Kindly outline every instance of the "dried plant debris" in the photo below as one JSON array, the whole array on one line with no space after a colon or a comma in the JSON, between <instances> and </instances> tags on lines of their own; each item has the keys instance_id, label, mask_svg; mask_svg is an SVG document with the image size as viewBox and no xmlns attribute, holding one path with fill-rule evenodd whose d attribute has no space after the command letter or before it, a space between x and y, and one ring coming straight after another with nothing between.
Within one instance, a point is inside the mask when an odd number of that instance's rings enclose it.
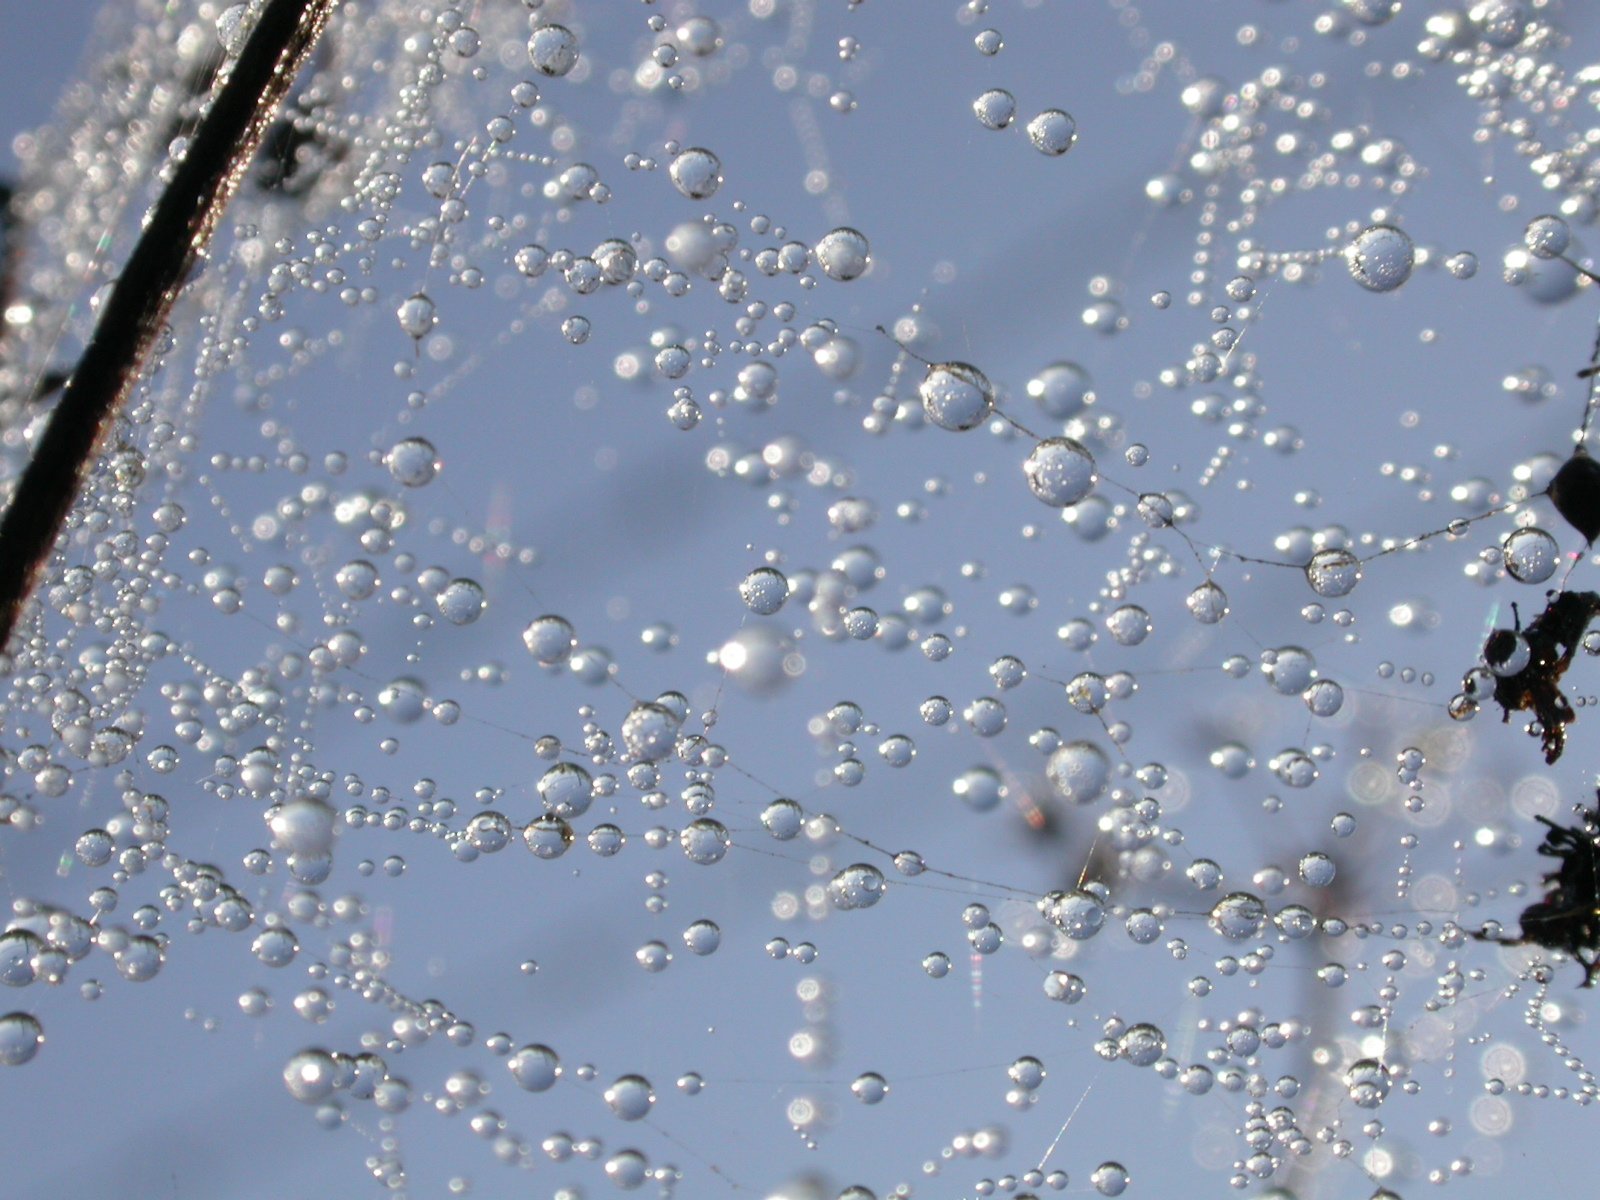
<instances>
[{"instance_id":1,"label":"dried plant debris","mask_svg":"<svg viewBox=\"0 0 1600 1200\"><path fill-rule=\"evenodd\" d=\"M1576 719L1574 709L1560 689L1559 683L1590 624L1600 612L1600 592L1553 592L1544 610L1524 629L1514 604L1515 625L1510 629L1497 629L1488 636L1483 649L1483 664L1468 672L1463 681L1464 695L1476 701L1492 686L1492 698L1503 709L1503 721L1507 721L1512 711L1531 710L1535 719L1528 731L1541 737L1546 764L1554 764L1564 752L1567 726Z\"/></svg>"},{"instance_id":2,"label":"dried plant debris","mask_svg":"<svg viewBox=\"0 0 1600 1200\"><path fill-rule=\"evenodd\" d=\"M1519 919L1521 936L1508 940L1489 927L1473 936L1507 945L1535 945L1570 955L1585 967L1584 988L1593 987L1600 974L1600 875L1597 871L1597 840L1600 836L1600 808L1583 809L1581 826L1562 826L1542 816L1538 818L1548 829L1538 853L1560 859L1560 868L1543 876L1547 891L1543 899L1523 910Z\"/></svg>"}]
</instances>

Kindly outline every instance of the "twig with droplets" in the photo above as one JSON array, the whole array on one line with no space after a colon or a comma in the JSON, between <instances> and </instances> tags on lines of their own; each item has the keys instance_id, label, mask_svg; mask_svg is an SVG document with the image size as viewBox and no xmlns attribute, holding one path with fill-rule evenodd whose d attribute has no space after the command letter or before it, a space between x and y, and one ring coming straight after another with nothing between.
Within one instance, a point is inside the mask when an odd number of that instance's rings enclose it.
<instances>
[{"instance_id":1,"label":"twig with droplets","mask_svg":"<svg viewBox=\"0 0 1600 1200\"><path fill-rule=\"evenodd\" d=\"M8 643L97 452L121 406L143 373L153 345L195 261L203 254L283 98L323 32L340 0L269 0L194 134L186 154L154 207L103 308L90 341L76 365L0 523L0 647Z\"/></svg>"}]
</instances>

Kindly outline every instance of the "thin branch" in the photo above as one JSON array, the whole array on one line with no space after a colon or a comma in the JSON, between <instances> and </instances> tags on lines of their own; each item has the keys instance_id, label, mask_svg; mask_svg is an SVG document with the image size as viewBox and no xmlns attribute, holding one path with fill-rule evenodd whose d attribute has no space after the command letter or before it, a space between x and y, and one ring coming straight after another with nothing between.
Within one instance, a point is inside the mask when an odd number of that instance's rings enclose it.
<instances>
[{"instance_id":1,"label":"thin branch","mask_svg":"<svg viewBox=\"0 0 1600 1200\"><path fill-rule=\"evenodd\" d=\"M340 0L267 0L249 37L198 126L185 155L151 213L102 310L91 339L71 375L0 524L0 648L9 642L99 448L122 404L142 374L151 349L195 261L203 253L279 105L321 35Z\"/></svg>"}]
</instances>

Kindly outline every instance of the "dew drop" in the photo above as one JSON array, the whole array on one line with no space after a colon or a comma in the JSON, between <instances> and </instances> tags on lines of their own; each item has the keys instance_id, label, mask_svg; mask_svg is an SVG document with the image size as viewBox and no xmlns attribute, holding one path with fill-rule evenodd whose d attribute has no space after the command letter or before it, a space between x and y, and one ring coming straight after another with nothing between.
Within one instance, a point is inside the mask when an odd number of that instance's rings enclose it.
<instances>
[{"instance_id":1,"label":"dew drop","mask_svg":"<svg viewBox=\"0 0 1600 1200\"><path fill-rule=\"evenodd\" d=\"M1508 574L1519 582L1530 584L1544 583L1555 574L1560 560L1560 550L1555 538L1547 532L1536 527L1524 527L1514 531L1505 538L1501 547L1504 565Z\"/></svg>"},{"instance_id":2,"label":"dew drop","mask_svg":"<svg viewBox=\"0 0 1600 1200\"><path fill-rule=\"evenodd\" d=\"M507 1061L507 1066L518 1086L528 1092L540 1092L548 1090L556 1083L561 1073L559 1056L550 1047L540 1044L530 1044L518 1049Z\"/></svg>"},{"instance_id":3,"label":"dew drop","mask_svg":"<svg viewBox=\"0 0 1600 1200\"><path fill-rule=\"evenodd\" d=\"M527 649L541 664L551 666L567 662L576 648L576 638L572 625L562 617L555 615L545 615L535 619L527 626L522 635L522 639Z\"/></svg>"},{"instance_id":4,"label":"dew drop","mask_svg":"<svg viewBox=\"0 0 1600 1200\"><path fill-rule=\"evenodd\" d=\"M1322 679L1311 683L1302 693L1302 697L1309 711L1315 716L1326 718L1336 715L1343 707L1344 693L1343 688L1334 680Z\"/></svg>"},{"instance_id":5,"label":"dew drop","mask_svg":"<svg viewBox=\"0 0 1600 1200\"><path fill-rule=\"evenodd\" d=\"M1101 1163L1091 1174L1090 1180L1096 1191L1105 1196L1113 1197L1121 1195L1128 1187L1130 1180L1129 1172L1122 1164L1112 1161Z\"/></svg>"},{"instance_id":6,"label":"dew drop","mask_svg":"<svg viewBox=\"0 0 1600 1200\"><path fill-rule=\"evenodd\" d=\"M991 130L1000 130L1009 127L1016 117L1016 99L1007 89L989 89L981 94L973 101L974 114L982 125Z\"/></svg>"},{"instance_id":7,"label":"dew drop","mask_svg":"<svg viewBox=\"0 0 1600 1200\"><path fill-rule=\"evenodd\" d=\"M826 275L833 280L844 282L859 278L867 272L872 263L867 237L856 229L841 226L827 233L817 242L814 252L816 260Z\"/></svg>"},{"instance_id":8,"label":"dew drop","mask_svg":"<svg viewBox=\"0 0 1600 1200\"><path fill-rule=\"evenodd\" d=\"M1411 275L1414 259L1414 247L1410 236L1394 226L1379 224L1366 227L1345 249L1346 262L1351 275L1362 287L1375 292L1388 292L1400 287Z\"/></svg>"},{"instance_id":9,"label":"dew drop","mask_svg":"<svg viewBox=\"0 0 1600 1200\"><path fill-rule=\"evenodd\" d=\"M339 1069L333 1055L324 1050L313 1049L301 1052L291 1057L284 1067L283 1077L286 1088L295 1099L307 1104L320 1103L332 1095L338 1085Z\"/></svg>"},{"instance_id":10,"label":"dew drop","mask_svg":"<svg viewBox=\"0 0 1600 1200\"><path fill-rule=\"evenodd\" d=\"M1150 1066L1166 1053L1166 1039L1163 1031L1153 1024L1139 1023L1129 1027L1118 1040L1118 1052L1120 1057L1136 1066Z\"/></svg>"},{"instance_id":11,"label":"dew drop","mask_svg":"<svg viewBox=\"0 0 1600 1200\"><path fill-rule=\"evenodd\" d=\"M404 486L413 488L425 486L435 478L440 468L437 452L432 442L422 438L407 438L396 443L385 456L384 462L393 478Z\"/></svg>"},{"instance_id":12,"label":"dew drop","mask_svg":"<svg viewBox=\"0 0 1600 1200\"><path fill-rule=\"evenodd\" d=\"M804 812L800 805L791 799L779 798L768 804L763 810L761 816L761 823L770 835L777 840L784 841L793 840L801 831L804 824Z\"/></svg>"},{"instance_id":13,"label":"dew drop","mask_svg":"<svg viewBox=\"0 0 1600 1200\"><path fill-rule=\"evenodd\" d=\"M842 910L864 909L876 905L883 896L887 882L881 871L871 864L857 863L843 869L830 880L827 889L829 899L835 908Z\"/></svg>"},{"instance_id":14,"label":"dew drop","mask_svg":"<svg viewBox=\"0 0 1600 1200\"><path fill-rule=\"evenodd\" d=\"M1077 889L1067 892L1052 892L1039 902L1040 910L1045 919L1062 931L1067 937L1075 941L1088 940L1099 932L1105 921L1105 905L1099 896L1085 889Z\"/></svg>"},{"instance_id":15,"label":"dew drop","mask_svg":"<svg viewBox=\"0 0 1600 1200\"><path fill-rule=\"evenodd\" d=\"M995 394L993 386L983 372L970 364L958 362L930 365L918 389L926 416L937 426L952 431L966 431L983 423L994 410Z\"/></svg>"},{"instance_id":16,"label":"dew drop","mask_svg":"<svg viewBox=\"0 0 1600 1200\"><path fill-rule=\"evenodd\" d=\"M1543 215L1531 219L1524 230L1524 245L1535 257L1543 259L1555 259L1565 255L1571 244L1571 229L1560 216Z\"/></svg>"},{"instance_id":17,"label":"dew drop","mask_svg":"<svg viewBox=\"0 0 1600 1200\"><path fill-rule=\"evenodd\" d=\"M710 865L720 861L727 853L731 840L728 830L721 822L712 818L702 817L692 822L681 831L679 839L684 855L691 861L700 865Z\"/></svg>"},{"instance_id":18,"label":"dew drop","mask_svg":"<svg viewBox=\"0 0 1600 1200\"><path fill-rule=\"evenodd\" d=\"M691 147L681 151L673 158L668 171L671 181L680 193L689 199L702 200L713 196L722 185L721 162L717 155L708 149L700 147Z\"/></svg>"},{"instance_id":19,"label":"dew drop","mask_svg":"<svg viewBox=\"0 0 1600 1200\"><path fill-rule=\"evenodd\" d=\"M1024 461L1023 468L1030 491L1042 502L1053 507L1064 508L1077 504L1092 492L1098 481L1094 458L1082 443L1067 437L1050 437L1039 442Z\"/></svg>"},{"instance_id":20,"label":"dew drop","mask_svg":"<svg viewBox=\"0 0 1600 1200\"><path fill-rule=\"evenodd\" d=\"M702 918L690 924L683 932L683 939L686 946L696 956L706 956L712 954L719 948L721 941L721 929L715 922Z\"/></svg>"},{"instance_id":21,"label":"dew drop","mask_svg":"<svg viewBox=\"0 0 1600 1200\"><path fill-rule=\"evenodd\" d=\"M1301 879L1310 887L1325 888L1332 884L1336 875L1336 866L1333 860L1325 854L1313 851L1304 854L1297 865Z\"/></svg>"},{"instance_id":22,"label":"dew drop","mask_svg":"<svg viewBox=\"0 0 1600 1200\"><path fill-rule=\"evenodd\" d=\"M789 581L781 571L768 565L753 569L739 584L740 598L750 611L763 616L775 614L782 608L789 595Z\"/></svg>"},{"instance_id":23,"label":"dew drop","mask_svg":"<svg viewBox=\"0 0 1600 1200\"><path fill-rule=\"evenodd\" d=\"M1076 123L1071 115L1060 109L1048 109L1039 113L1028 122L1026 130L1031 143L1040 153L1051 156L1061 156L1071 149L1077 139Z\"/></svg>"},{"instance_id":24,"label":"dew drop","mask_svg":"<svg viewBox=\"0 0 1600 1200\"><path fill-rule=\"evenodd\" d=\"M885 1077L875 1072L865 1072L853 1080L849 1088L856 1099L865 1105L875 1105L882 1101L887 1095L890 1089Z\"/></svg>"},{"instance_id":25,"label":"dew drop","mask_svg":"<svg viewBox=\"0 0 1600 1200\"><path fill-rule=\"evenodd\" d=\"M551 860L561 857L572 844L574 836L571 826L561 818L551 815L538 817L523 828L522 834L524 841L531 853L540 859Z\"/></svg>"},{"instance_id":26,"label":"dew drop","mask_svg":"<svg viewBox=\"0 0 1600 1200\"><path fill-rule=\"evenodd\" d=\"M677 714L662 704L654 702L639 702L632 706L623 722L621 730L622 742L630 760L647 763L659 762L673 752L681 726L681 721Z\"/></svg>"},{"instance_id":27,"label":"dew drop","mask_svg":"<svg viewBox=\"0 0 1600 1200\"><path fill-rule=\"evenodd\" d=\"M439 612L450 625L463 626L476 622L485 610L486 600L482 587L474 579L458 578L450 581L437 595L436 602Z\"/></svg>"},{"instance_id":28,"label":"dew drop","mask_svg":"<svg viewBox=\"0 0 1600 1200\"><path fill-rule=\"evenodd\" d=\"M1305 569L1306 578L1313 591L1326 598L1338 598L1349 594L1362 579L1361 563L1351 551L1341 549L1323 549L1314 554Z\"/></svg>"},{"instance_id":29,"label":"dew drop","mask_svg":"<svg viewBox=\"0 0 1600 1200\"><path fill-rule=\"evenodd\" d=\"M1186 606L1193 617L1202 624L1211 625L1217 624L1227 616L1230 610L1227 595L1221 587L1210 580L1206 580L1189 592L1185 600Z\"/></svg>"},{"instance_id":30,"label":"dew drop","mask_svg":"<svg viewBox=\"0 0 1600 1200\"><path fill-rule=\"evenodd\" d=\"M655 1096L648 1080L642 1076L630 1074L620 1077L604 1090L603 1098L614 1114L626 1121L636 1121L645 1117L655 1102Z\"/></svg>"},{"instance_id":31,"label":"dew drop","mask_svg":"<svg viewBox=\"0 0 1600 1200\"><path fill-rule=\"evenodd\" d=\"M1063 745L1053 752L1047 762L1046 773L1058 796L1073 804L1089 804L1098 799L1105 791L1110 779L1110 762L1105 752L1094 742L1077 740Z\"/></svg>"},{"instance_id":32,"label":"dew drop","mask_svg":"<svg viewBox=\"0 0 1600 1200\"><path fill-rule=\"evenodd\" d=\"M1094 403L1095 397L1092 378L1087 370L1077 363L1069 361L1058 361L1045 367L1029 380L1026 386L1027 393L1047 416L1063 420L1072 417Z\"/></svg>"},{"instance_id":33,"label":"dew drop","mask_svg":"<svg viewBox=\"0 0 1600 1200\"><path fill-rule=\"evenodd\" d=\"M1209 924L1213 930L1228 940L1242 941L1258 936L1265 922L1266 916L1265 906L1259 898L1248 893L1236 892L1227 895L1217 902L1209 915Z\"/></svg>"},{"instance_id":34,"label":"dew drop","mask_svg":"<svg viewBox=\"0 0 1600 1200\"><path fill-rule=\"evenodd\" d=\"M533 31L526 46L530 61L535 70L546 76L559 77L569 74L577 64L579 56L579 45L577 37L565 26L553 22L537 26Z\"/></svg>"},{"instance_id":35,"label":"dew drop","mask_svg":"<svg viewBox=\"0 0 1600 1200\"><path fill-rule=\"evenodd\" d=\"M1356 1060L1346 1071L1344 1081L1350 1099L1358 1108L1373 1109L1380 1107L1387 1096L1391 1085L1391 1076L1382 1062L1371 1058Z\"/></svg>"},{"instance_id":36,"label":"dew drop","mask_svg":"<svg viewBox=\"0 0 1600 1200\"><path fill-rule=\"evenodd\" d=\"M415 340L419 340L432 330L436 322L435 304L426 293L419 292L410 296L400 304L396 310L396 315L402 331Z\"/></svg>"}]
</instances>

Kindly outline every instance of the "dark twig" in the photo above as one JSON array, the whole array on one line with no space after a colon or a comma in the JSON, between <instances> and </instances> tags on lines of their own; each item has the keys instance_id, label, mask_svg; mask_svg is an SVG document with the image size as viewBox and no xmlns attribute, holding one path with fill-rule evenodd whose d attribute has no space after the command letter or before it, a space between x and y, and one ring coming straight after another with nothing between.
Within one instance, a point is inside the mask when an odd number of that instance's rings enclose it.
<instances>
[{"instance_id":1,"label":"dark twig","mask_svg":"<svg viewBox=\"0 0 1600 1200\"><path fill-rule=\"evenodd\" d=\"M154 208L101 311L92 338L75 367L0 524L0 648L8 643L35 583L49 557L90 465L118 410L144 370L148 355L196 259L203 253L279 105L318 40L339 0L267 0L249 37L198 126L185 155Z\"/></svg>"}]
</instances>

